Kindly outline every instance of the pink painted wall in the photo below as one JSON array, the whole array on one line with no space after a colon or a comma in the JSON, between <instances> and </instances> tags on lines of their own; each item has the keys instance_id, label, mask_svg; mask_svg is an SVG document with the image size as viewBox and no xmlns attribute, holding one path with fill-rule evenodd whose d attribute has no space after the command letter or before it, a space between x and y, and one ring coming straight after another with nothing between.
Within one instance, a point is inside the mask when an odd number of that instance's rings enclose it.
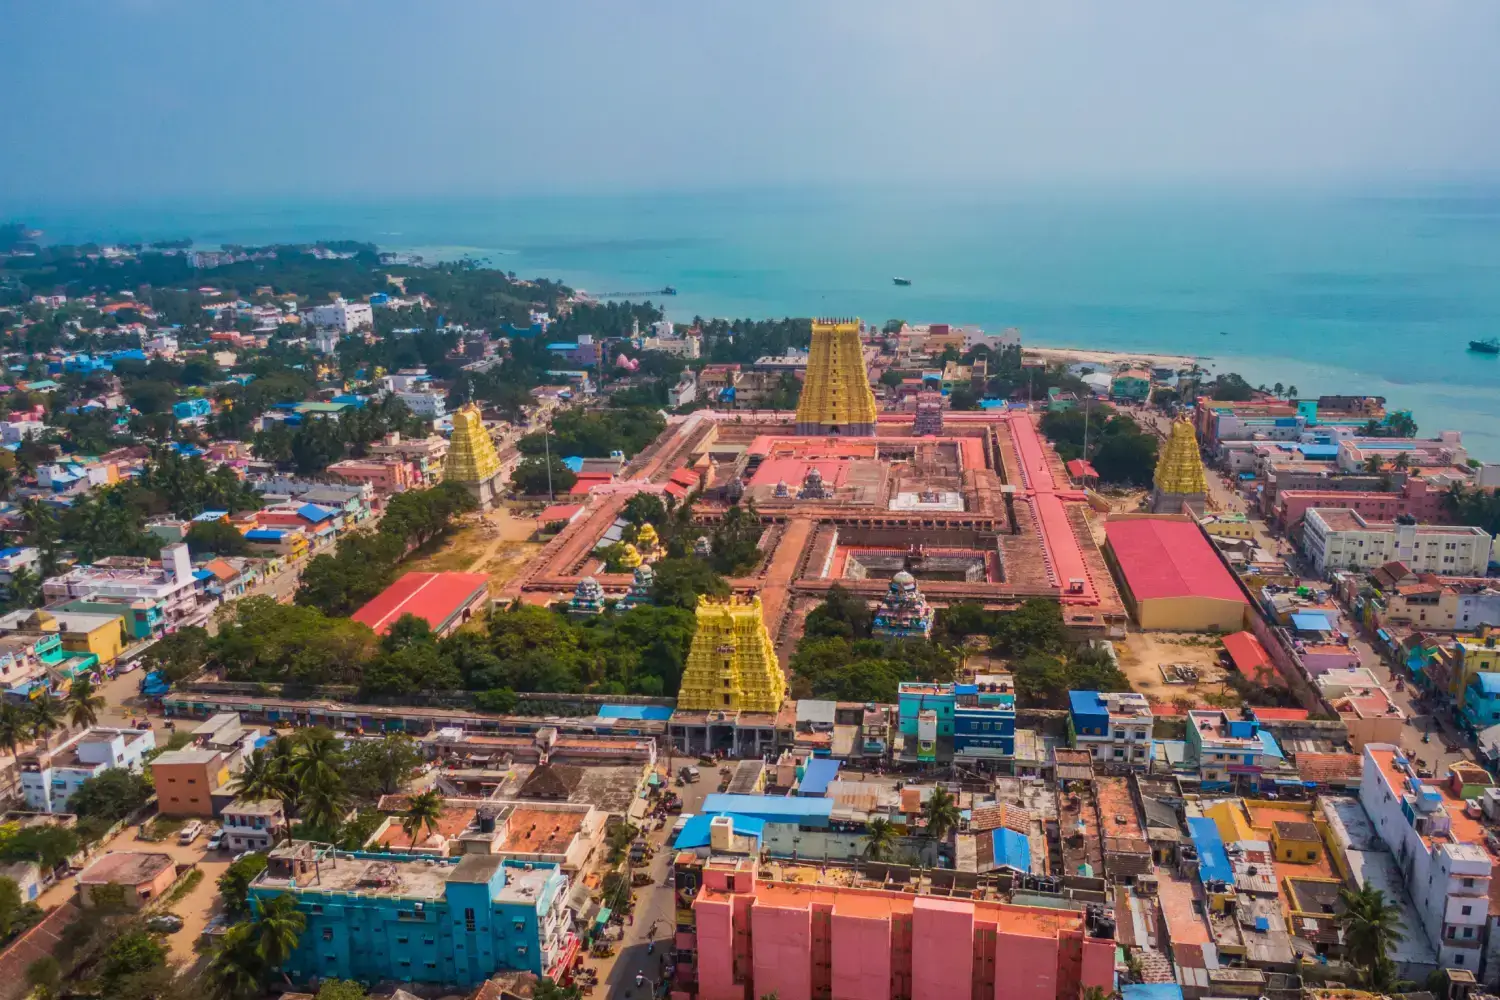
<instances>
[{"instance_id":1,"label":"pink painted wall","mask_svg":"<svg viewBox=\"0 0 1500 1000\"><path fill-rule=\"evenodd\" d=\"M912 948L912 1000L961 1000L972 993L974 920L973 904L946 899L918 898L913 903Z\"/></svg>"},{"instance_id":2,"label":"pink painted wall","mask_svg":"<svg viewBox=\"0 0 1500 1000\"><path fill-rule=\"evenodd\" d=\"M1331 671L1361 666L1358 654L1347 647L1332 645L1320 645L1305 648L1298 654L1309 674L1316 676Z\"/></svg>"},{"instance_id":3,"label":"pink painted wall","mask_svg":"<svg viewBox=\"0 0 1500 1000\"><path fill-rule=\"evenodd\" d=\"M811 1000L812 989L810 944L811 940L811 909L807 907L779 907L757 903L751 910L753 950L754 995L765 996L774 992L780 1000Z\"/></svg>"},{"instance_id":4,"label":"pink painted wall","mask_svg":"<svg viewBox=\"0 0 1500 1000\"><path fill-rule=\"evenodd\" d=\"M1299 490L1281 491L1277 498L1277 517L1288 527L1296 525L1311 507L1352 509L1371 521L1389 521L1399 514L1410 514L1423 522L1440 522L1446 520L1443 505L1443 491L1431 488L1424 480L1408 480L1402 492L1352 492Z\"/></svg>"},{"instance_id":5,"label":"pink painted wall","mask_svg":"<svg viewBox=\"0 0 1500 1000\"><path fill-rule=\"evenodd\" d=\"M1058 995L1058 973L1059 947L1056 939L1012 932L1002 929L997 930L995 964L996 971L995 1000L1054 1000Z\"/></svg>"},{"instance_id":6,"label":"pink painted wall","mask_svg":"<svg viewBox=\"0 0 1500 1000\"><path fill-rule=\"evenodd\" d=\"M832 917L831 980L833 1000L890 1000L892 954L891 925L889 918L846 915L835 912Z\"/></svg>"},{"instance_id":7,"label":"pink painted wall","mask_svg":"<svg viewBox=\"0 0 1500 1000\"><path fill-rule=\"evenodd\" d=\"M694 904L697 939L697 969L700 1000L744 1000L744 986L734 984L732 900L704 898L701 894Z\"/></svg>"},{"instance_id":8,"label":"pink painted wall","mask_svg":"<svg viewBox=\"0 0 1500 1000\"><path fill-rule=\"evenodd\" d=\"M1083 942L1082 971L1080 987L1098 986L1108 993L1112 992L1114 987L1115 961L1115 941L1086 937Z\"/></svg>"}]
</instances>

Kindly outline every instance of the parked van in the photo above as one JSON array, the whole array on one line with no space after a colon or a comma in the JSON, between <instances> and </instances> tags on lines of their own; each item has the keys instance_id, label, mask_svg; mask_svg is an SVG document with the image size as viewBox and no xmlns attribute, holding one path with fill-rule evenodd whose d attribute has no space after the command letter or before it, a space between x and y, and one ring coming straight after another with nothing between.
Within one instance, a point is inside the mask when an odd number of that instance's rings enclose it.
<instances>
[{"instance_id":1,"label":"parked van","mask_svg":"<svg viewBox=\"0 0 1500 1000\"><path fill-rule=\"evenodd\" d=\"M179 834L179 844L185 846L191 844L201 832L203 828L203 823L195 819L188 822L181 830Z\"/></svg>"},{"instance_id":2,"label":"parked van","mask_svg":"<svg viewBox=\"0 0 1500 1000\"><path fill-rule=\"evenodd\" d=\"M699 770L696 766L690 765L684 765L679 772L680 777L685 781L690 782L695 782L699 780L700 774Z\"/></svg>"}]
</instances>

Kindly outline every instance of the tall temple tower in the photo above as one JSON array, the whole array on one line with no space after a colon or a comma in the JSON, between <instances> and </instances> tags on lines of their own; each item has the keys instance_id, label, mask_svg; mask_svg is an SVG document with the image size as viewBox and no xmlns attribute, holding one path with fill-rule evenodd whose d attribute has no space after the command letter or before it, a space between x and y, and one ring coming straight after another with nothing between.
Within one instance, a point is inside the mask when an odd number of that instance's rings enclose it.
<instances>
[{"instance_id":1,"label":"tall temple tower","mask_svg":"<svg viewBox=\"0 0 1500 1000\"><path fill-rule=\"evenodd\" d=\"M501 489L501 464L491 436L484 426L477 406L470 403L452 414L453 430L444 467L444 481L462 484L474 495L481 509L488 509L494 502Z\"/></svg>"},{"instance_id":2,"label":"tall temple tower","mask_svg":"<svg viewBox=\"0 0 1500 1000\"><path fill-rule=\"evenodd\" d=\"M1197 513L1202 513L1206 504L1207 484L1195 431L1190 420L1181 417L1173 422L1170 434L1159 455L1154 474L1153 489L1150 498L1150 508L1153 513L1181 513L1184 502Z\"/></svg>"},{"instance_id":3,"label":"tall temple tower","mask_svg":"<svg viewBox=\"0 0 1500 1000\"><path fill-rule=\"evenodd\" d=\"M813 321L809 363L796 415L796 434L803 435L873 436L876 430L877 408L865 368L859 334L861 326L859 319L818 319Z\"/></svg>"},{"instance_id":4,"label":"tall temple tower","mask_svg":"<svg viewBox=\"0 0 1500 1000\"><path fill-rule=\"evenodd\" d=\"M688 655L676 704L678 710L777 713L787 695L787 684L763 618L760 597L719 600L700 596L696 611L696 630Z\"/></svg>"}]
</instances>

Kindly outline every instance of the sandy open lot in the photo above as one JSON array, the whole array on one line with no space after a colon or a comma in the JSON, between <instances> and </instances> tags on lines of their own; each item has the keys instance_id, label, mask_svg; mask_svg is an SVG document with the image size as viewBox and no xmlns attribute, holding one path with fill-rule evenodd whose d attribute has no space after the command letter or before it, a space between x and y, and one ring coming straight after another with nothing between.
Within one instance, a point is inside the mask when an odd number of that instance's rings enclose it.
<instances>
[{"instance_id":1,"label":"sandy open lot","mask_svg":"<svg viewBox=\"0 0 1500 1000\"><path fill-rule=\"evenodd\" d=\"M1221 683L1227 672L1219 665L1218 655L1221 647L1215 638L1194 633L1131 632L1125 641L1115 643L1120 665L1134 689L1154 701L1168 704L1181 697L1191 698L1199 704L1207 704L1205 697L1222 693L1233 696L1233 689ZM1198 684L1170 684L1165 682L1160 667L1164 665L1184 664L1198 669L1200 678Z\"/></svg>"},{"instance_id":2,"label":"sandy open lot","mask_svg":"<svg viewBox=\"0 0 1500 1000\"><path fill-rule=\"evenodd\" d=\"M541 543L529 541L537 528L534 517L514 514L506 507L480 515L473 515L451 533L439 550L408 560L402 570L424 572L483 572L490 575L493 593L515 576L520 569L541 547Z\"/></svg>"}]
</instances>

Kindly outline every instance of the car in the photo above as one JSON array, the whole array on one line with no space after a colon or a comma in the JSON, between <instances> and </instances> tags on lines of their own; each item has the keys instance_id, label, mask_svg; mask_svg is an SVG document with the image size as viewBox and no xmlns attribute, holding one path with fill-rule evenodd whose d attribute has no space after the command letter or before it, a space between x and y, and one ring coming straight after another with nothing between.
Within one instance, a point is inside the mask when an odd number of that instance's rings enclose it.
<instances>
[{"instance_id":1,"label":"car","mask_svg":"<svg viewBox=\"0 0 1500 1000\"><path fill-rule=\"evenodd\" d=\"M225 838L225 834L223 830L217 830L209 839L207 843L207 850L212 851L220 850L223 846Z\"/></svg>"},{"instance_id":2,"label":"car","mask_svg":"<svg viewBox=\"0 0 1500 1000\"><path fill-rule=\"evenodd\" d=\"M174 914L166 913L151 916L146 921L146 926L148 930L159 933L174 933L182 929L184 922L182 918Z\"/></svg>"},{"instance_id":3,"label":"car","mask_svg":"<svg viewBox=\"0 0 1500 1000\"><path fill-rule=\"evenodd\" d=\"M247 850L234 855L236 856L232 859L232 863L237 863L257 853L252 850Z\"/></svg>"},{"instance_id":4,"label":"car","mask_svg":"<svg viewBox=\"0 0 1500 1000\"><path fill-rule=\"evenodd\" d=\"M179 834L179 844L185 846L191 844L201 832L203 828L203 823L196 819L190 821L183 826Z\"/></svg>"}]
</instances>

